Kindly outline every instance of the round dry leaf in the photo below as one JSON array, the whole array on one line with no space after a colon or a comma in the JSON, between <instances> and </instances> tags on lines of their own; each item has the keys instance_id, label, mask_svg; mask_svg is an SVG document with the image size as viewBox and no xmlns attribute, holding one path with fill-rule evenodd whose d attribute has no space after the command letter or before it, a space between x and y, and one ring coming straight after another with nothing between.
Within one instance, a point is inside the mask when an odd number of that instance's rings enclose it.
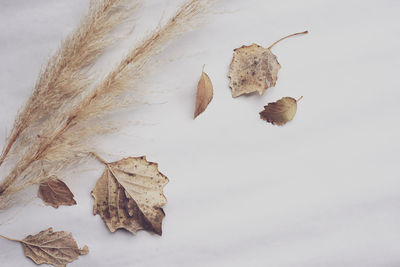
<instances>
[{"instance_id":1,"label":"round dry leaf","mask_svg":"<svg viewBox=\"0 0 400 267\"><path fill-rule=\"evenodd\" d=\"M271 103L264 107L264 110L259 113L261 118L262 119L275 125L279 125L280 126L285 124L293 119L296 113L297 109L297 100L293 98L289 97L285 97L275 102Z\"/></svg>"},{"instance_id":2,"label":"round dry leaf","mask_svg":"<svg viewBox=\"0 0 400 267\"><path fill-rule=\"evenodd\" d=\"M265 48L259 45L255 44L248 46L243 46L234 50L234 53L228 74L230 81L229 85L232 90L232 97L237 97L244 94L249 94L257 91L261 95L270 87L275 86L278 78L278 73L281 67L275 55L271 52L271 48L275 46L278 43L287 38L294 36L309 33L306 31L288 35L278 40L267 48Z\"/></svg>"},{"instance_id":3,"label":"round dry leaf","mask_svg":"<svg viewBox=\"0 0 400 267\"><path fill-rule=\"evenodd\" d=\"M232 90L232 97L237 97L244 94L249 94L257 91L261 95L270 87L275 86L278 77L278 73L281 67L275 55L268 49L256 44L249 46L243 46L234 50L234 55L229 69L228 76L230 79L230 87Z\"/></svg>"}]
</instances>

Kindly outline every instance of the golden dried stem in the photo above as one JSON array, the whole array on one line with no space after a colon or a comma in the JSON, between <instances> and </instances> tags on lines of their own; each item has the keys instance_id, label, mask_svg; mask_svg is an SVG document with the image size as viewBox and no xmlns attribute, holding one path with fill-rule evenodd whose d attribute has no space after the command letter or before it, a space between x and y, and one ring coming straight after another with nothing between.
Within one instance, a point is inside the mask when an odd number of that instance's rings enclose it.
<instances>
[{"instance_id":1,"label":"golden dried stem","mask_svg":"<svg viewBox=\"0 0 400 267\"><path fill-rule=\"evenodd\" d=\"M309 32L307 31L303 31L305 32L300 32L292 34L291 34L280 39L275 42L270 46L267 48L270 49L275 45L281 41L290 37L298 35L306 34Z\"/></svg>"},{"instance_id":2,"label":"golden dried stem","mask_svg":"<svg viewBox=\"0 0 400 267\"><path fill-rule=\"evenodd\" d=\"M91 156L92 155L98 160L102 163L107 166L109 163L105 161L105 160L95 153L94 152L90 152Z\"/></svg>"},{"instance_id":3,"label":"golden dried stem","mask_svg":"<svg viewBox=\"0 0 400 267\"><path fill-rule=\"evenodd\" d=\"M21 242L23 241L11 238L1 235L0 236L0 237L10 241L17 242Z\"/></svg>"},{"instance_id":4,"label":"golden dried stem","mask_svg":"<svg viewBox=\"0 0 400 267\"><path fill-rule=\"evenodd\" d=\"M6 158L13 145L17 139L19 135L21 132L21 128L18 128L17 130L12 133L12 135L7 139L9 140L7 144L0 157L0 167Z\"/></svg>"}]
</instances>

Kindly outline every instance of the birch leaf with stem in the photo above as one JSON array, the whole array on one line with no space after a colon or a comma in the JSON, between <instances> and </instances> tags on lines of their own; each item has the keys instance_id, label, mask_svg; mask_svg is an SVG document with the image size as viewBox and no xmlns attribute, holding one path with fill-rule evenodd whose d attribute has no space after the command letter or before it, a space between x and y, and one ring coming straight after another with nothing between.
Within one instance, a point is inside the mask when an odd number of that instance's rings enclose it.
<instances>
[{"instance_id":1,"label":"birch leaf with stem","mask_svg":"<svg viewBox=\"0 0 400 267\"><path fill-rule=\"evenodd\" d=\"M43 231L42 231L35 235L30 235L23 239L19 240L0 235L1 237L10 241L19 242L23 247L26 256L32 259L38 265L43 263L50 264L57 267L63 267L75 260L81 255L85 255L89 253L89 249L85 245L81 250L78 246L71 233L62 231L53 232L53 228L49 228Z\"/></svg>"},{"instance_id":2,"label":"birch leaf with stem","mask_svg":"<svg viewBox=\"0 0 400 267\"><path fill-rule=\"evenodd\" d=\"M286 36L280 39L267 48L265 48L259 45L255 44L248 46L243 46L234 50L234 54L228 74L230 81L229 85L232 90L231 93L234 98L242 95L257 92L261 95L270 87L275 86L281 66L278 61L276 56L271 51L272 47L284 39L294 36L308 33L308 31L304 31Z\"/></svg>"}]
</instances>

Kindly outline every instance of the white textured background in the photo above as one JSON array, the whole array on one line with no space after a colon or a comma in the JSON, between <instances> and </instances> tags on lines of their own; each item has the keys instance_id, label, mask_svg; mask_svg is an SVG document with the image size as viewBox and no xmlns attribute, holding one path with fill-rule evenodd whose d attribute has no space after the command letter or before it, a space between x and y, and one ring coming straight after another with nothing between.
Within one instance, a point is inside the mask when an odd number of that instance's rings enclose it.
<instances>
[{"instance_id":1,"label":"white textured background","mask_svg":"<svg viewBox=\"0 0 400 267\"><path fill-rule=\"evenodd\" d=\"M38 200L1 214L0 234L15 238L21 238L49 227L72 232L80 245L88 244L91 253L74 262L70 266L277 266L337 267L400 266L400 177L399 172L400 100L400 2L396 0L357 1L227 0L221 3L216 13L208 15L207 23L172 44L166 51L160 64L153 67L143 88L153 104L137 108L124 116L132 122L111 138L105 138L98 150L107 160L116 160L128 155L135 156L146 155L150 161L159 162L160 170L171 179L164 191L168 199L162 238L143 231L134 236L124 231L110 233L100 217L92 215L93 198L89 194L104 167L95 161L90 162L86 172L78 173L66 181L76 196L77 206L55 209L45 206ZM0 145L3 146L7 131L11 128L14 116L31 92L41 66L58 45L77 24L87 7L87 0L0 0ZM226 75L234 48L254 42L266 46L283 36L308 29L311 34L283 41L273 49L282 66L276 87L269 89L261 98L257 95L232 99ZM98 70L105 71L119 60L136 38L153 27L164 10L173 11L180 1L148 0L137 16L139 22L133 35L106 55L98 66ZM286 96L301 97L305 98L300 102L295 120L283 127L275 127L259 119L258 113L265 104ZM195 98L195 89L203 63L214 84L214 98L206 111L196 121L192 120ZM16 243L0 240L0 266L34 266L33 262L23 256L22 248Z\"/></svg>"}]
</instances>

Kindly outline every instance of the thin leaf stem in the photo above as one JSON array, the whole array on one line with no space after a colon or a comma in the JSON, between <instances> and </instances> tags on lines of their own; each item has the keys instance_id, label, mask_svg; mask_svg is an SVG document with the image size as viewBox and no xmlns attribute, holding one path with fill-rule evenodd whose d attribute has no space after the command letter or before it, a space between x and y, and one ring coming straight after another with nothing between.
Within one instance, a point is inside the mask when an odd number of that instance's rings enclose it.
<instances>
[{"instance_id":1,"label":"thin leaf stem","mask_svg":"<svg viewBox=\"0 0 400 267\"><path fill-rule=\"evenodd\" d=\"M305 32L300 32L292 34L291 34L280 39L275 42L270 46L267 48L270 49L274 46L281 41L290 37L298 35L306 34L309 32L307 31L303 31Z\"/></svg>"},{"instance_id":2,"label":"thin leaf stem","mask_svg":"<svg viewBox=\"0 0 400 267\"><path fill-rule=\"evenodd\" d=\"M15 132L14 132L10 139L9 140L7 145L3 151L0 158L0 167L6 158L13 145L19 136L20 132L20 130L19 130Z\"/></svg>"},{"instance_id":3,"label":"thin leaf stem","mask_svg":"<svg viewBox=\"0 0 400 267\"><path fill-rule=\"evenodd\" d=\"M302 96L300 97L296 100L298 102L304 97Z\"/></svg>"},{"instance_id":4,"label":"thin leaf stem","mask_svg":"<svg viewBox=\"0 0 400 267\"><path fill-rule=\"evenodd\" d=\"M108 165L109 163L105 161L105 160L95 153L94 152L90 152L90 154L96 158L98 160L105 165Z\"/></svg>"},{"instance_id":5,"label":"thin leaf stem","mask_svg":"<svg viewBox=\"0 0 400 267\"><path fill-rule=\"evenodd\" d=\"M17 242L21 242L23 241L11 238L1 235L0 236L0 237L10 241Z\"/></svg>"}]
</instances>

